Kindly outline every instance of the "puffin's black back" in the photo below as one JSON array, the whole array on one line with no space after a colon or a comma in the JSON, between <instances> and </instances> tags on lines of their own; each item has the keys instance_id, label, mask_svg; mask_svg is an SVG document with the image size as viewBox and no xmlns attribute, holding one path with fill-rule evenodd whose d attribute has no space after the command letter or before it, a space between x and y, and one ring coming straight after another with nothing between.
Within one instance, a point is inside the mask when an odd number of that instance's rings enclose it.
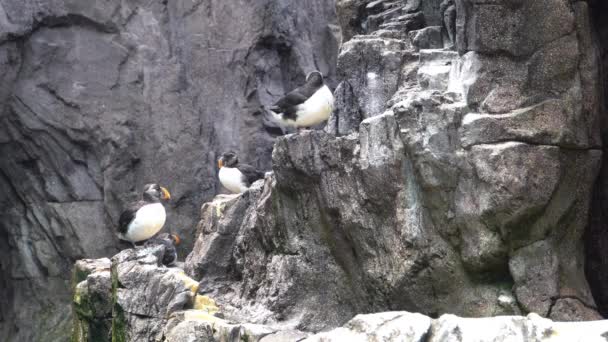
<instances>
[{"instance_id":1,"label":"puffin's black back","mask_svg":"<svg viewBox=\"0 0 608 342\"><path fill-rule=\"evenodd\" d=\"M244 182L249 186L254 182L257 180L264 178L264 173L258 170L254 167L250 165L246 164L240 164L240 162L237 166L237 169L242 173L244 178L243 181Z\"/></svg>"},{"instance_id":2,"label":"puffin's black back","mask_svg":"<svg viewBox=\"0 0 608 342\"><path fill-rule=\"evenodd\" d=\"M296 120L297 106L303 103L324 85L322 75L321 77L320 72L318 77L313 76L303 85L293 90L277 101L271 108L272 111L276 113L283 113L283 118Z\"/></svg>"},{"instance_id":3,"label":"puffin's black back","mask_svg":"<svg viewBox=\"0 0 608 342\"><path fill-rule=\"evenodd\" d=\"M119 219L117 232L125 234L129 225L135 217L137 212L140 208L146 204L146 201L141 201L130 203L124 211L121 214Z\"/></svg>"}]
</instances>

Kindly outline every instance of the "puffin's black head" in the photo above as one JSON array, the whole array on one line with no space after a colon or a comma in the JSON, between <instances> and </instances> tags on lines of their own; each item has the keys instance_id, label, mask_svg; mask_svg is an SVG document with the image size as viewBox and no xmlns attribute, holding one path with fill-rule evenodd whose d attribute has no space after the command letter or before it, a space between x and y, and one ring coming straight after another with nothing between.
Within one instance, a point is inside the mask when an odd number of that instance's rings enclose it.
<instances>
[{"instance_id":1,"label":"puffin's black head","mask_svg":"<svg viewBox=\"0 0 608 342\"><path fill-rule=\"evenodd\" d=\"M222 156L218 161L218 167L221 168L225 166L228 167L235 167L238 163L238 158L235 152L231 151L222 154Z\"/></svg>"},{"instance_id":2,"label":"puffin's black head","mask_svg":"<svg viewBox=\"0 0 608 342\"><path fill-rule=\"evenodd\" d=\"M309 73L306 78L306 82L316 86L320 86L323 85L323 75L318 71L313 71Z\"/></svg>"},{"instance_id":3,"label":"puffin's black head","mask_svg":"<svg viewBox=\"0 0 608 342\"><path fill-rule=\"evenodd\" d=\"M157 235L156 239L159 240L163 240L164 242L173 244L175 246L179 245L181 242L181 240L178 235L174 234L166 233L162 233L158 235Z\"/></svg>"},{"instance_id":4,"label":"puffin's black head","mask_svg":"<svg viewBox=\"0 0 608 342\"><path fill-rule=\"evenodd\" d=\"M172 241L175 246L179 245L181 242L181 240L178 235L174 234L169 234L169 237L171 241Z\"/></svg>"},{"instance_id":5,"label":"puffin's black head","mask_svg":"<svg viewBox=\"0 0 608 342\"><path fill-rule=\"evenodd\" d=\"M143 197L146 202L160 202L160 200L170 200L170 193L166 188L162 187L157 184L145 184L143 192Z\"/></svg>"}]
</instances>

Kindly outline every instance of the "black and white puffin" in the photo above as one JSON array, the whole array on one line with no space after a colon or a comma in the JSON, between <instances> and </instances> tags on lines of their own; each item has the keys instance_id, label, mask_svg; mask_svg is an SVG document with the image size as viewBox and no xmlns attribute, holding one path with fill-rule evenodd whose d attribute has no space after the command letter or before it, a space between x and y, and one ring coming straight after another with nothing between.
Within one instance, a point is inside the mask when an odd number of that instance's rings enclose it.
<instances>
[{"instance_id":1,"label":"black and white puffin","mask_svg":"<svg viewBox=\"0 0 608 342\"><path fill-rule=\"evenodd\" d=\"M239 163L238 158L235 152L230 151L223 154L222 157L218 159L219 175L219 179L222 185L232 193L241 193L248 189L251 184L257 180L264 178L264 173L256 169L250 165Z\"/></svg>"},{"instance_id":2,"label":"black and white puffin","mask_svg":"<svg viewBox=\"0 0 608 342\"><path fill-rule=\"evenodd\" d=\"M123 211L120 216L118 226L118 235L120 239L130 241L135 247L135 243L149 239L159 232L162 228L166 219L166 212L161 200L170 200L170 194L167 189L156 184L145 184L143 192L143 200L129 204Z\"/></svg>"},{"instance_id":3,"label":"black and white puffin","mask_svg":"<svg viewBox=\"0 0 608 342\"><path fill-rule=\"evenodd\" d=\"M307 75L305 84L293 90L277 101L274 105L269 108L273 118L278 121L287 126L302 127L310 127L322 123L328 119L334 107L334 97L330 89L324 82L322 74L318 71L313 71Z\"/></svg>"}]
</instances>

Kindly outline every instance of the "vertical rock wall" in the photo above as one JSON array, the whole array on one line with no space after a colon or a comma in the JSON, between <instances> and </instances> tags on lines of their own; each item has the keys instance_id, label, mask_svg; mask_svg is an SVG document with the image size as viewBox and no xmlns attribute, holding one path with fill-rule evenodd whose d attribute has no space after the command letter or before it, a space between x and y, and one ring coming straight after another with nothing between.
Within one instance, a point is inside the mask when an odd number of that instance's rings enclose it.
<instances>
[{"instance_id":1,"label":"vertical rock wall","mask_svg":"<svg viewBox=\"0 0 608 342\"><path fill-rule=\"evenodd\" d=\"M216 178L216 155L230 148L240 152L244 160L264 169L269 168L271 148L278 129L264 123L259 106L270 103L303 80L307 72L318 68L332 80L339 37L336 33L334 2L329 0L301 1L251 1L29 0L18 1L0 0L0 189L0 291L0 341L66 340L70 322L70 301L69 272L75 259L111 256L119 249L113 230L123 204L138 197L143 183L158 182L170 189L173 198L168 207L167 228L182 235L185 242L182 253L190 249L199 205L220 191Z\"/></svg>"},{"instance_id":2,"label":"vertical rock wall","mask_svg":"<svg viewBox=\"0 0 608 342\"><path fill-rule=\"evenodd\" d=\"M274 175L251 191L232 199L217 199L203 207L198 239L186 262L187 272L202 283L198 291L209 294L241 320L288 325L307 330L318 330L344 322L355 313L389 310L408 310L433 316L448 312L469 317L532 312L557 320L584 320L600 318L584 273L585 258L582 238L588 223L591 191L601 165L599 48L587 2L559 0L509 1L344 1L337 1L338 16L346 39L338 56L337 108L324 131L280 137L273 152Z\"/></svg>"}]
</instances>

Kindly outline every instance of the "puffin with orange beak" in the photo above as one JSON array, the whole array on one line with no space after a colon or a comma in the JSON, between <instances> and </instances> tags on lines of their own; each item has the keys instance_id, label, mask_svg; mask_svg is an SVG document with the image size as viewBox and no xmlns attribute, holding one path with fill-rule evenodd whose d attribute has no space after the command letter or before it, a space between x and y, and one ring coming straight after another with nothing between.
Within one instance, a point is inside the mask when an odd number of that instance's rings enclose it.
<instances>
[{"instance_id":1,"label":"puffin with orange beak","mask_svg":"<svg viewBox=\"0 0 608 342\"><path fill-rule=\"evenodd\" d=\"M129 204L120 216L118 226L118 238L131 242L135 248L135 243L149 239L158 233L164 225L166 218L166 212L161 200L170 200L170 194L167 189L156 184L145 184L143 191L143 200Z\"/></svg>"},{"instance_id":2,"label":"puffin with orange beak","mask_svg":"<svg viewBox=\"0 0 608 342\"><path fill-rule=\"evenodd\" d=\"M177 255L176 246L180 244L180 239L178 235L166 233L162 233L144 243L145 246L164 245L165 249L162 260L161 260L163 265L168 266L174 265L177 260Z\"/></svg>"},{"instance_id":3,"label":"puffin with orange beak","mask_svg":"<svg viewBox=\"0 0 608 342\"><path fill-rule=\"evenodd\" d=\"M238 157L235 152L230 151L222 154L218 161L219 172L218 176L221 184L232 193L241 193L247 190L252 183L259 179L264 179L264 173L247 164L239 163Z\"/></svg>"}]
</instances>

